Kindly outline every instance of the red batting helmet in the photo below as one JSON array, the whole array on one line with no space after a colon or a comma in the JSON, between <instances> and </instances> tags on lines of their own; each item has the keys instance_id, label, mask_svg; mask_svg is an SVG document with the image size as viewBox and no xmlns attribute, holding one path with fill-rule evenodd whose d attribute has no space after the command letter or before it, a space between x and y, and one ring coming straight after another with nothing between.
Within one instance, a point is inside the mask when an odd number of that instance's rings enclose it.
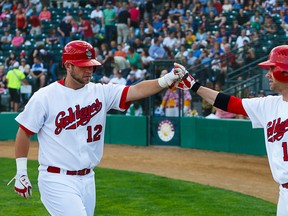
<instances>
[{"instance_id":1,"label":"red batting helmet","mask_svg":"<svg viewBox=\"0 0 288 216\"><path fill-rule=\"evenodd\" d=\"M288 45L280 45L282 46L278 46L272 49L268 58L268 60L257 65L259 66L267 69L273 66L274 68L272 72L275 79L281 82L288 82Z\"/></svg>"},{"instance_id":2,"label":"red batting helmet","mask_svg":"<svg viewBox=\"0 0 288 216\"><path fill-rule=\"evenodd\" d=\"M92 45L84 41L78 40L68 42L65 46L62 53L62 64L63 66L66 62L74 65L80 67L97 66L102 65L96 59L95 55L95 51Z\"/></svg>"}]
</instances>

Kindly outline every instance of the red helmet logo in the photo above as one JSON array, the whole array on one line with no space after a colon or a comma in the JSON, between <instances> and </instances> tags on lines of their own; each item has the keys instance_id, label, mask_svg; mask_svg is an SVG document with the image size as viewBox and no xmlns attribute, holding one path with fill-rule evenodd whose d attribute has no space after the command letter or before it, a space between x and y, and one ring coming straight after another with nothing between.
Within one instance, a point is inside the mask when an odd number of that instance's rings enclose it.
<instances>
[{"instance_id":1,"label":"red helmet logo","mask_svg":"<svg viewBox=\"0 0 288 216\"><path fill-rule=\"evenodd\" d=\"M94 49L92 45L84 41L76 40L72 41L65 45L65 46L62 53L62 64L63 66L66 62L74 65L80 67L98 66L102 64L96 60L95 50Z\"/></svg>"}]
</instances>

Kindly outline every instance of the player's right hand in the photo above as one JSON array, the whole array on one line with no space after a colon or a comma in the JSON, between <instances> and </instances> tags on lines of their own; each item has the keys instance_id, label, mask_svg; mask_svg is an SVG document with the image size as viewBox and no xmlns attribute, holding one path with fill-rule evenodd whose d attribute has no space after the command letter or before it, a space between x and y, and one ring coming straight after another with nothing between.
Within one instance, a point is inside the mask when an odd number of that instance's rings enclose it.
<instances>
[{"instance_id":1,"label":"player's right hand","mask_svg":"<svg viewBox=\"0 0 288 216\"><path fill-rule=\"evenodd\" d=\"M175 82L174 86L177 88L185 90L191 89L192 87L196 82L194 78L190 74L183 65L176 63L174 63L174 71L180 75L181 79L182 80Z\"/></svg>"},{"instance_id":2,"label":"player's right hand","mask_svg":"<svg viewBox=\"0 0 288 216\"><path fill-rule=\"evenodd\" d=\"M27 175L21 175L17 174L8 184L9 185L13 179L15 179L14 190L18 195L23 197L23 198L27 199L32 196L32 186L29 179Z\"/></svg>"}]
</instances>

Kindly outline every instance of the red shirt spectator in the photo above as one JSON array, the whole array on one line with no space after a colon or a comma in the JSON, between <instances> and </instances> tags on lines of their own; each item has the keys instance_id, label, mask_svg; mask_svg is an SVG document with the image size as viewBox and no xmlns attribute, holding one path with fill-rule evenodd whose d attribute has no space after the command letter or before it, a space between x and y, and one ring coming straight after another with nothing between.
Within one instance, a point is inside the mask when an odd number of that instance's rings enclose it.
<instances>
[{"instance_id":1,"label":"red shirt spectator","mask_svg":"<svg viewBox=\"0 0 288 216\"><path fill-rule=\"evenodd\" d=\"M39 19L42 20L50 21L51 19L51 12L49 11L48 10L46 6L44 7L43 8L39 15Z\"/></svg>"},{"instance_id":2,"label":"red shirt spectator","mask_svg":"<svg viewBox=\"0 0 288 216\"><path fill-rule=\"evenodd\" d=\"M16 20L16 27L17 29L22 31L26 29L27 25L26 17L22 9L23 8L19 8L17 11L16 18L15 16Z\"/></svg>"},{"instance_id":3,"label":"red shirt spectator","mask_svg":"<svg viewBox=\"0 0 288 216\"><path fill-rule=\"evenodd\" d=\"M79 27L80 32L81 30L83 31L84 39L91 38L92 38L94 34L92 30L91 23L90 25L90 21L86 20L82 17L80 17L81 27Z\"/></svg>"},{"instance_id":4,"label":"red shirt spectator","mask_svg":"<svg viewBox=\"0 0 288 216\"><path fill-rule=\"evenodd\" d=\"M140 12L137 8L137 5L134 3L132 3L132 6L130 10L129 11L131 18L131 26L135 27L133 28L138 28L139 26L140 16Z\"/></svg>"}]
</instances>

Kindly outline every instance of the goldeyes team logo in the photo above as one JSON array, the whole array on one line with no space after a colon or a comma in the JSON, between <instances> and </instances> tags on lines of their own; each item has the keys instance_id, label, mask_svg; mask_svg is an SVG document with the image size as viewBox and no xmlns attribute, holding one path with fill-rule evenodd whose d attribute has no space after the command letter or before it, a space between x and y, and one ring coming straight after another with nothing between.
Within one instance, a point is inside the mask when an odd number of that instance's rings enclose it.
<instances>
[{"instance_id":1,"label":"goldeyes team logo","mask_svg":"<svg viewBox=\"0 0 288 216\"><path fill-rule=\"evenodd\" d=\"M60 111L56 117L55 122L56 129L55 130L55 135L59 135L63 129L75 129L80 126L84 126L84 125L88 124L92 117L94 117L102 108L102 102L100 102L97 98L94 103L85 107L80 108L79 104L75 106L75 110L73 110L70 106L67 110L67 114L65 111Z\"/></svg>"},{"instance_id":2,"label":"goldeyes team logo","mask_svg":"<svg viewBox=\"0 0 288 216\"><path fill-rule=\"evenodd\" d=\"M91 59L92 57L92 52L88 50L86 53L88 59Z\"/></svg>"},{"instance_id":3,"label":"goldeyes team logo","mask_svg":"<svg viewBox=\"0 0 288 216\"><path fill-rule=\"evenodd\" d=\"M267 123L267 133L268 141L271 142L278 141L282 139L284 135L288 130L288 119L285 120L281 122L281 118L277 118L279 119L276 119Z\"/></svg>"},{"instance_id":4,"label":"goldeyes team logo","mask_svg":"<svg viewBox=\"0 0 288 216\"><path fill-rule=\"evenodd\" d=\"M158 135L161 140L165 142L168 142L169 141L174 137L175 133L174 127L171 121L167 120L164 120L160 122L158 126Z\"/></svg>"}]
</instances>

